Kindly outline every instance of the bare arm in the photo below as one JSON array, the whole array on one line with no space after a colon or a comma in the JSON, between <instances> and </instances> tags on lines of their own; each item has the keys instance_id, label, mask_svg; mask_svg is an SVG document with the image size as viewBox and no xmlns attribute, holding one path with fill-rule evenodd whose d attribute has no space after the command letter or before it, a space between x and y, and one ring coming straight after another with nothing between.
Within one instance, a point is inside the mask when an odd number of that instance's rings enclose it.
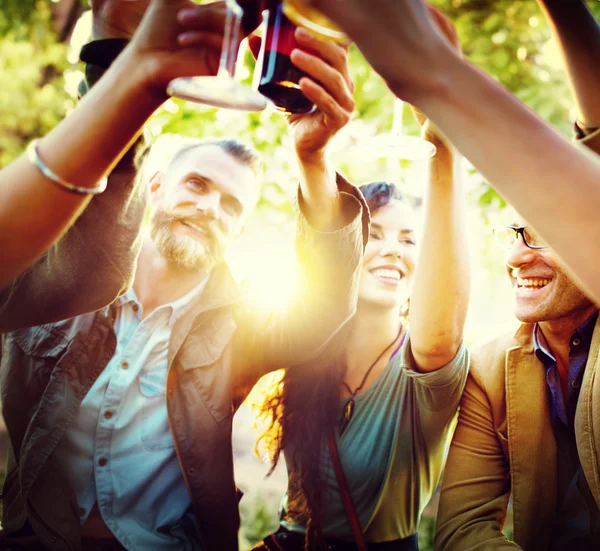
<instances>
[{"instance_id":1,"label":"bare arm","mask_svg":"<svg viewBox=\"0 0 600 551\"><path fill-rule=\"evenodd\" d=\"M201 74L214 71L219 47L222 24L215 8L198 7L193 9L204 12L204 22L192 24L202 32L195 36L194 48L179 46L177 34L187 28L176 20L179 9L193 5L186 0L154 0L140 31L122 55L72 114L40 141L39 148L40 156L47 165L64 179L84 187L94 187L104 174L108 173L136 137L145 121L165 98L164 88L170 79L183 74ZM22 156L0 172L0 289L4 288L47 250L64 233L90 201L89 197L70 194L52 184Z\"/></svg>"},{"instance_id":2,"label":"bare arm","mask_svg":"<svg viewBox=\"0 0 600 551\"><path fill-rule=\"evenodd\" d=\"M335 20L349 33L375 68L386 80L394 93L420 108L489 181L550 243L593 296L600 299L600 222L597 215L597 207L600 203L600 161L591 154L574 147L499 84L459 56L434 26L425 4L420 0L409 0L401 2L347 0L343 4L321 0L313 0L313 4Z\"/></svg>"},{"instance_id":3,"label":"bare arm","mask_svg":"<svg viewBox=\"0 0 600 551\"><path fill-rule=\"evenodd\" d=\"M583 0L537 0L549 19L555 37L558 43L578 108L580 121L588 126L600 126L600 71L598 65L600 57L600 25Z\"/></svg>"},{"instance_id":4,"label":"bare arm","mask_svg":"<svg viewBox=\"0 0 600 551\"><path fill-rule=\"evenodd\" d=\"M470 274L466 238L464 198L458 168L459 155L431 132L424 134L426 138L435 143L437 152L431 163L431 173L425 206L425 222L423 228L420 251L414 279L409 316L412 353L420 371L433 371L449 363L455 355L461 342L468 305L470 284Z\"/></svg>"},{"instance_id":5,"label":"bare arm","mask_svg":"<svg viewBox=\"0 0 600 551\"><path fill-rule=\"evenodd\" d=\"M422 136L436 146L437 151L431 162L425 209L422 243L415 273L409 315L411 338L411 351L420 371L434 371L446 365L454 358L461 343L468 306L470 286L470 274L466 235L464 194L460 178L460 156L449 143L421 113L415 111L416 118L423 124ZM454 45L456 49L460 51L457 35L450 21L436 8L431 11L438 26Z\"/></svg>"}]
</instances>

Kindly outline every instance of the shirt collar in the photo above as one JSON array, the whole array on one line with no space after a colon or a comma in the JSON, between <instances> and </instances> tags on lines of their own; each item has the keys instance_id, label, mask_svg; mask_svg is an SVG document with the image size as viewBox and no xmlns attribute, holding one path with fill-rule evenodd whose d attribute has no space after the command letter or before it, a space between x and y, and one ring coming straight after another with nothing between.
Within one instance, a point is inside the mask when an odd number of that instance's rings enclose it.
<instances>
[{"instance_id":1,"label":"shirt collar","mask_svg":"<svg viewBox=\"0 0 600 551\"><path fill-rule=\"evenodd\" d=\"M208 276L186 294L173 302L161 306L154 311L163 309L169 311L169 324L172 325L182 316L187 312L201 295L208 280ZM137 305L141 314L142 307L132 286L127 292L119 297L116 302L118 307L121 308L127 304Z\"/></svg>"},{"instance_id":2,"label":"shirt collar","mask_svg":"<svg viewBox=\"0 0 600 551\"><path fill-rule=\"evenodd\" d=\"M546 339L541 330L538 323L534 324L533 338L534 350L538 358L546 365L557 362L547 343ZM598 309L593 314L584 321L575 331L571 337L570 342L572 343L575 338L579 338L581 348L589 348L598 316Z\"/></svg>"}]
</instances>

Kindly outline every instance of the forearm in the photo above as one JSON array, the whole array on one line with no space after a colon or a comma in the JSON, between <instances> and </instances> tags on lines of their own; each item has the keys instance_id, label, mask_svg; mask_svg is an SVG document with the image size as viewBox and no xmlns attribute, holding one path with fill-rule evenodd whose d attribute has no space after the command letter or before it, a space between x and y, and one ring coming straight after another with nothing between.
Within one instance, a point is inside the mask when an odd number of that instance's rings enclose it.
<instances>
[{"instance_id":1,"label":"forearm","mask_svg":"<svg viewBox=\"0 0 600 551\"><path fill-rule=\"evenodd\" d=\"M421 247L414 279L410 308L411 348L420 371L432 371L445 365L454 357L461 342L468 304L470 285L470 274L467 250L464 199L458 171L459 165L457 154L438 142L438 152L432 160L430 181L425 208L425 220Z\"/></svg>"},{"instance_id":2,"label":"forearm","mask_svg":"<svg viewBox=\"0 0 600 551\"><path fill-rule=\"evenodd\" d=\"M598 65L600 57L600 25L583 0L538 0L549 20L555 37L559 45L571 86L578 108L580 121L588 125L593 126L600 125L600 71Z\"/></svg>"},{"instance_id":3,"label":"forearm","mask_svg":"<svg viewBox=\"0 0 600 551\"><path fill-rule=\"evenodd\" d=\"M147 200L147 186L136 184L135 168L122 162L111 174L109 188L100 196L95 198L65 235L39 260L12 283L9 296L0 307L0 333L68 318L101 308L109 304L128 289L132 282L138 253L141 245L140 230Z\"/></svg>"},{"instance_id":4,"label":"forearm","mask_svg":"<svg viewBox=\"0 0 600 551\"><path fill-rule=\"evenodd\" d=\"M104 174L108 173L121 154L136 137L143 123L160 103L160 98L155 96L144 87L142 69L131 56L123 56L105 75L71 115L39 142L40 158L65 180L83 187L94 187ZM89 197L70 194L52 184L34 167L23 156L0 172L0 248L2 255L0 274L0 289L25 269L61 236L88 203Z\"/></svg>"},{"instance_id":5,"label":"forearm","mask_svg":"<svg viewBox=\"0 0 600 551\"><path fill-rule=\"evenodd\" d=\"M600 160L573 146L500 85L472 65L448 53L440 86L426 93L413 95L409 100L423 110L428 117L436 123L457 148L553 247L595 296L600 298L600 224L594 223L597 219L597 206L600 202ZM572 246L580 242L584 235L586 246Z\"/></svg>"},{"instance_id":6,"label":"forearm","mask_svg":"<svg viewBox=\"0 0 600 551\"><path fill-rule=\"evenodd\" d=\"M301 176L300 187L303 199L304 214L310 225L317 231L329 232L336 231L345 226L350 222L347 215L342 208L342 202L336 182L336 173L328 159L327 155L324 151L317 154L304 155L298 154L298 158Z\"/></svg>"}]
</instances>

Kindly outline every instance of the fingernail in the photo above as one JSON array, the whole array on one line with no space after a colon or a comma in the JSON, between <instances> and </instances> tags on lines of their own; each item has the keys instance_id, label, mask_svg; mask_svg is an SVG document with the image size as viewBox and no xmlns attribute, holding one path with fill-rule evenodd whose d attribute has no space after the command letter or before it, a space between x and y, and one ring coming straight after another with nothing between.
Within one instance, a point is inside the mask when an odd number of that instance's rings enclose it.
<instances>
[{"instance_id":1,"label":"fingernail","mask_svg":"<svg viewBox=\"0 0 600 551\"><path fill-rule=\"evenodd\" d=\"M312 38L312 36L305 28L301 27L297 27L296 31L295 32L296 37L302 39L308 39Z\"/></svg>"},{"instance_id":2,"label":"fingernail","mask_svg":"<svg viewBox=\"0 0 600 551\"><path fill-rule=\"evenodd\" d=\"M308 54L302 50L300 49L294 48L296 49L293 49L290 55L291 58L300 59L306 59L308 58Z\"/></svg>"}]
</instances>

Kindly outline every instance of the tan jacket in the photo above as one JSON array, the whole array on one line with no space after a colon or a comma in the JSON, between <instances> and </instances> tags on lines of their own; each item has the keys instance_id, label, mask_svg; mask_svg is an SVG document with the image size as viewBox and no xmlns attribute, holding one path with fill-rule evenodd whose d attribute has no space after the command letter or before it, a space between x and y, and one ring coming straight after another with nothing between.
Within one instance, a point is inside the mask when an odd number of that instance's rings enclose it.
<instances>
[{"instance_id":1,"label":"tan jacket","mask_svg":"<svg viewBox=\"0 0 600 551\"><path fill-rule=\"evenodd\" d=\"M462 400L458 426L454 436L445 470L437 527L435 548L442 550L492 550L505 549L544 550L548 548L556 505L556 444L551 423L551 414L544 367L534 354L532 324L520 326L516 334L498 338L475 350L472 355L471 370ZM576 441L583 470L595 500L600 505L600 375L600 358L600 319L595 327L575 418ZM515 544L507 540L501 531L505 520L509 496L513 500Z\"/></svg>"}]
</instances>

